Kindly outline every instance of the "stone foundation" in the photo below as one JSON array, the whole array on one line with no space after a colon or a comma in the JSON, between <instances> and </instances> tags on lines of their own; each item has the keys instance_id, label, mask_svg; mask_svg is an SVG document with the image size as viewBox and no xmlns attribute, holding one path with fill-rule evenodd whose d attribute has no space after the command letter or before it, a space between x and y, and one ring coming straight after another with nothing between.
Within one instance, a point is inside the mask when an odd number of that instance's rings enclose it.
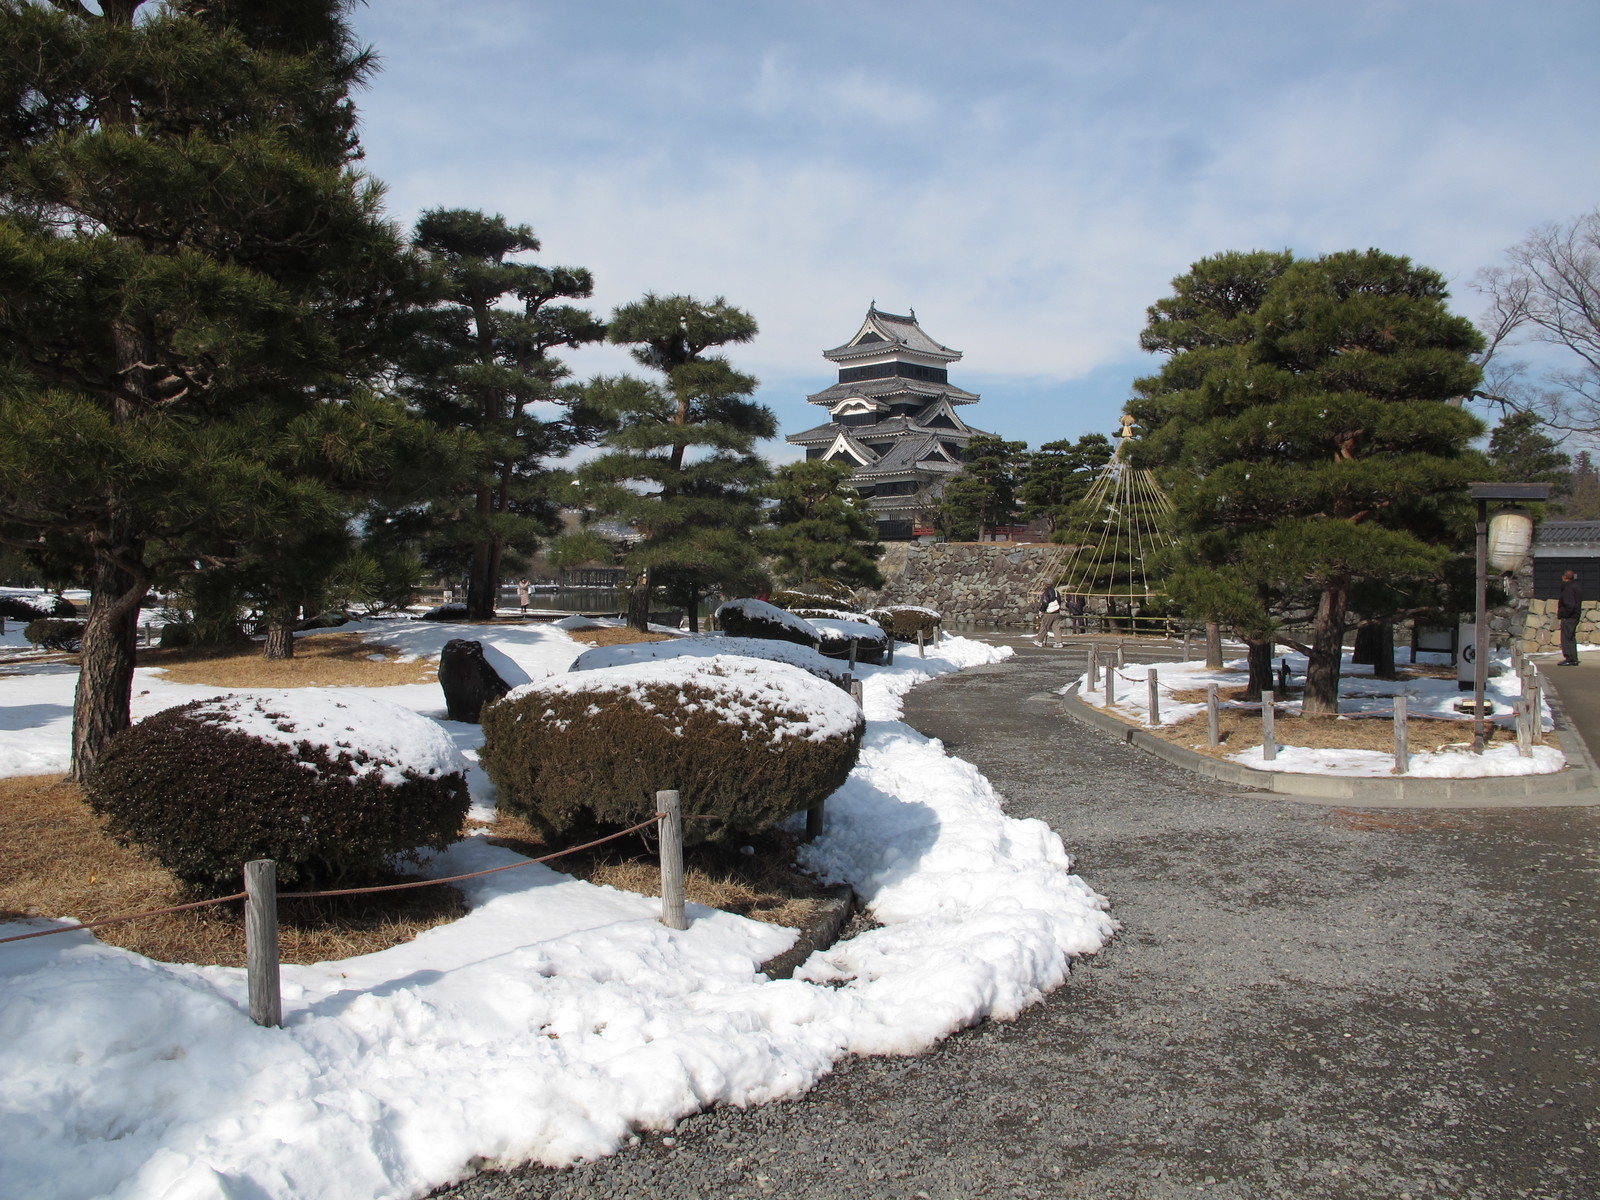
<instances>
[{"instance_id":1,"label":"stone foundation","mask_svg":"<svg viewBox=\"0 0 1600 1200\"><path fill-rule=\"evenodd\" d=\"M1524 653L1559 652L1559 623L1556 616L1558 599L1534 599L1528 600L1528 609L1521 644ZM1600 642L1600 601L1586 601L1582 604L1576 639L1579 644Z\"/></svg>"},{"instance_id":2,"label":"stone foundation","mask_svg":"<svg viewBox=\"0 0 1600 1200\"><path fill-rule=\"evenodd\" d=\"M888 581L869 605L914 604L938 610L947 624L980 624L1034 627L1038 618L1038 600L1044 586L1043 570L1059 558L1062 547L1047 543L889 543L880 565Z\"/></svg>"}]
</instances>

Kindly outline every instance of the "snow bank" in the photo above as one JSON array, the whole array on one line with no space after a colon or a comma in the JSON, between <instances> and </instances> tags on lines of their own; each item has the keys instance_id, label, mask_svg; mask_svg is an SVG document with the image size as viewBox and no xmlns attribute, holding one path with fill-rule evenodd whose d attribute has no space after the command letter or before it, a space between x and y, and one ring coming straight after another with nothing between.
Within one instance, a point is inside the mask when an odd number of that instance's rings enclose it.
<instances>
[{"instance_id":1,"label":"snow bank","mask_svg":"<svg viewBox=\"0 0 1600 1200\"><path fill-rule=\"evenodd\" d=\"M794 980L768 981L756 966L793 943L793 932L691 905L689 930L666 930L655 899L589 885L537 864L465 883L469 915L376 955L283 970L284 1029L260 1029L249 1022L243 971L156 963L104 945L82 931L0 947L0 1195L42 1200L300 1200L357 1200L416 1195L488 1165L536 1160L556 1166L612 1152L634 1129L659 1128L711 1104L757 1104L806 1090L844 1053L909 1053L985 1016L1009 1017L1065 978L1069 954L1093 952L1113 931L1102 899L1073 874L1059 839L1040 822L1011 820L980 773L898 721L902 695L919 680L1009 654L954 637L886 668L863 667L868 734L860 766L828 803L829 830L807 850L815 867L856 886L883 927L811 957ZM437 877L520 861L509 851L472 837L428 864ZM789 672L832 698L843 694L783 663L758 663L757 673ZM135 687L164 693L162 708L182 690L142 675ZM0 696L9 701L38 694L6 677ZM0 926L0 935L51 925L39 920ZM577 653L541 649L562 671ZM423 694L423 685L384 693Z\"/></svg>"},{"instance_id":2,"label":"snow bank","mask_svg":"<svg viewBox=\"0 0 1600 1200\"><path fill-rule=\"evenodd\" d=\"M682 657L703 658L730 655L787 663L831 681L843 681L849 671L811 648L794 643L764 639L723 636L699 636L664 642L643 642L593 648L585 651L574 660L569 669L575 672Z\"/></svg>"},{"instance_id":3,"label":"snow bank","mask_svg":"<svg viewBox=\"0 0 1600 1200\"><path fill-rule=\"evenodd\" d=\"M727 616L742 617L754 622L766 622L789 630L809 644L815 642L817 636L816 631L810 622L770 603L754 599L737 599L725 602L716 610L715 619L719 626L724 625Z\"/></svg>"}]
</instances>

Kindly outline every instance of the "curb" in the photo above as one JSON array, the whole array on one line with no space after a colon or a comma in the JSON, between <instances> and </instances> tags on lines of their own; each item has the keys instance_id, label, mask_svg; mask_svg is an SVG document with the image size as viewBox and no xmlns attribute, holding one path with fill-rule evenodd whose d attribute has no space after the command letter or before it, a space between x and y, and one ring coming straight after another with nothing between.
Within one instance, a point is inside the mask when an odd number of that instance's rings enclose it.
<instances>
[{"instance_id":1,"label":"curb","mask_svg":"<svg viewBox=\"0 0 1600 1200\"><path fill-rule=\"evenodd\" d=\"M826 887L820 897L819 910L810 923L802 929L796 943L788 950L761 964L759 969L774 980L791 978L795 970L815 952L832 946L852 914L855 904L855 895L848 883Z\"/></svg>"},{"instance_id":2,"label":"curb","mask_svg":"<svg viewBox=\"0 0 1600 1200\"><path fill-rule=\"evenodd\" d=\"M1237 786L1253 788L1305 803L1375 807L1452 807L1513 808L1600 805L1600 770L1550 688L1544 692L1569 769L1553 774L1470 778L1351 777L1264 771L1213 758L1188 750L1110 715L1078 698L1076 683L1056 702L1067 715L1108 735L1194 773Z\"/></svg>"}]
</instances>

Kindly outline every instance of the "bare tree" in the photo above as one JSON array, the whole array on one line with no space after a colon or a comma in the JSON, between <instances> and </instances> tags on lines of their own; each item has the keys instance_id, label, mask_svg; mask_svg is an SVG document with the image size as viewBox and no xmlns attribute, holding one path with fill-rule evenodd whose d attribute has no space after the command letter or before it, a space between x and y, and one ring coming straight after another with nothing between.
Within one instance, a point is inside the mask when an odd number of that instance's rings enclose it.
<instances>
[{"instance_id":1,"label":"bare tree","mask_svg":"<svg viewBox=\"0 0 1600 1200\"><path fill-rule=\"evenodd\" d=\"M1489 308L1480 322L1488 345L1480 363L1486 370L1486 387L1519 407L1535 409L1556 429L1583 434L1600 434L1600 208L1563 224L1551 223L1536 228L1522 242L1506 251L1506 265L1486 269L1478 276L1477 287L1489 300ZM1528 365L1495 357L1497 352L1519 342L1543 343L1565 351L1562 364L1544 375L1551 388L1539 392L1527 381Z\"/></svg>"}]
</instances>

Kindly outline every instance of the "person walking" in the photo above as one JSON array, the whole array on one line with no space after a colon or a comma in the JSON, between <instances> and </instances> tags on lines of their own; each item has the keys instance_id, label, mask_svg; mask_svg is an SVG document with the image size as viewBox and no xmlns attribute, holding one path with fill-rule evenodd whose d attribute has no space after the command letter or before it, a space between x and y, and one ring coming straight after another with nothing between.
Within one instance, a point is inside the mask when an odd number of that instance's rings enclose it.
<instances>
[{"instance_id":1,"label":"person walking","mask_svg":"<svg viewBox=\"0 0 1600 1200\"><path fill-rule=\"evenodd\" d=\"M530 581L526 578L518 578L516 585L517 596L521 616L526 617L529 611L530 603Z\"/></svg>"},{"instance_id":2,"label":"person walking","mask_svg":"<svg viewBox=\"0 0 1600 1200\"><path fill-rule=\"evenodd\" d=\"M1042 646L1050 635L1061 614L1061 607L1059 594L1053 584L1046 586L1039 604L1040 622L1038 633L1032 640L1038 645ZM1058 639L1056 645L1060 644Z\"/></svg>"},{"instance_id":3,"label":"person walking","mask_svg":"<svg viewBox=\"0 0 1600 1200\"><path fill-rule=\"evenodd\" d=\"M1562 585L1557 610L1560 632L1560 647L1562 658L1558 665L1580 665L1577 654L1576 633L1584 597L1582 588L1577 579L1575 571L1569 569L1562 574Z\"/></svg>"},{"instance_id":4,"label":"person walking","mask_svg":"<svg viewBox=\"0 0 1600 1200\"><path fill-rule=\"evenodd\" d=\"M1086 630L1086 623L1084 615L1086 604L1083 594L1073 593L1066 603L1065 610L1069 618L1070 631L1075 634L1083 634Z\"/></svg>"}]
</instances>

